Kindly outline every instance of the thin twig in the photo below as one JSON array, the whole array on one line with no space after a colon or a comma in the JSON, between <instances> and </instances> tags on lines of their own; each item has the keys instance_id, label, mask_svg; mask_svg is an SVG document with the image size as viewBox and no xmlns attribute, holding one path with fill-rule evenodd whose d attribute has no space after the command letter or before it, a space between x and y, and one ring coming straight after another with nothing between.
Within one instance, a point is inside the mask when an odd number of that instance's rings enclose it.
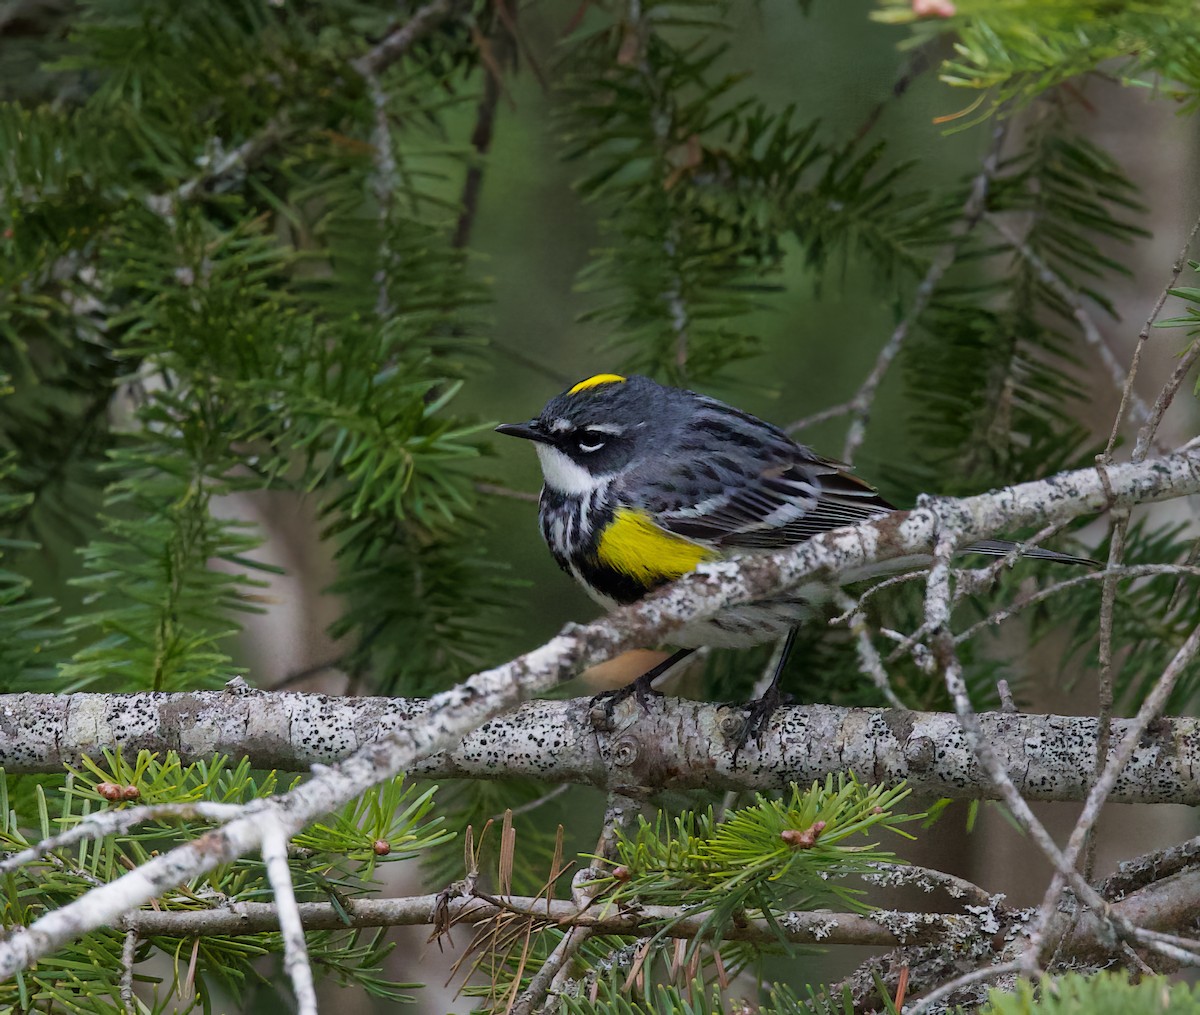
<instances>
[{"instance_id":1,"label":"thin twig","mask_svg":"<svg viewBox=\"0 0 1200 1015\"><path fill-rule=\"evenodd\" d=\"M352 62L353 69L364 78L379 74L407 53L413 45L429 34L443 22L455 14L461 4L456 0L433 0L412 14L408 20L390 31L382 41Z\"/></svg>"},{"instance_id":2,"label":"thin twig","mask_svg":"<svg viewBox=\"0 0 1200 1015\"><path fill-rule=\"evenodd\" d=\"M1108 371L1113 384L1139 421L1144 422L1149 418L1149 409L1144 400L1127 387L1128 375L1084 305L1078 293L1065 283L1061 277L1020 237L995 215L985 214L983 218L1032 268L1039 281L1055 293L1070 309L1086 341L1096 352L1101 362Z\"/></svg>"},{"instance_id":3,"label":"thin twig","mask_svg":"<svg viewBox=\"0 0 1200 1015\"><path fill-rule=\"evenodd\" d=\"M926 309L945 273L953 263L964 240L975 227L984 213L991 183L998 169L1001 151L1008 132L1009 120L1001 115L996 120L990 145L983 159L979 173L972 180L968 197L947 243L937 252L915 292L910 308L880 351L872 369L850 402L853 407L853 416L843 447L842 460L850 464L863 441L877 390L892 362L898 354L910 330Z\"/></svg>"},{"instance_id":4,"label":"thin twig","mask_svg":"<svg viewBox=\"0 0 1200 1015\"><path fill-rule=\"evenodd\" d=\"M1168 281L1161 291L1148 317L1138 334L1129 368L1126 372L1126 380L1122 392L1121 401L1114 419L1111 433L1104 453L1105 461L1110 460L1117 440L1138 370L1142 353L1147 343L1150 332L1160 313L1171 290L1177 283L1187 260L1187 255L1200 229L1200 216L1194 223L1174 264Z\"/></svg>"},{"instance_id":5,"label":"thin twig","mask_svg":"<svg viewBox=\"0 0 1200 1015\"><path fill-rule=\"evenodd\" d=\"M528 355L520 349L494 337L489 340L489 347L521 366L550 380L564 388L572 384L578 377L573 377L547 364L539 358Z\"/></svg>"},{"instance_id":6,"label":"thin twig","mask_svg":"<svg viewBox=\"0 0 1200 1015\"><path fill-rule=\"evenodd\" d=\"M1065 878L1079 897L1102 922L1127 939L1132 935L1133 926L1114 915L1111 907L1075 868L1078 852L1068 860L1016 788L992 746L982 734L978 716L973 708L949 626L951 595L949 562L959 540L950 526L944 526L937 539L926 594L926 622L932 634L931 644L944 673L945 683L961 727L975 756L988 775L1015 820L1056 869L1055 879ZM1037 970L1037 949L1024 952L1019 967L1030 974ZM1130 753L1140 737L1123 739L1122 748L1128 744ZM1112 782L1128 760L1127 755L1112 773ZM1112 789L1103 778L1096 788L1104 784L1104 797ZM1200 628L1196 629L1195 639L1200 649Z\"/></svg>"},{"instance_id":7,"label":"thin twig","mask_svg":"<svg viewBox=\"0 0 1200 1015\"><path fill-rule=\"evenodd\" d=\"M514 817L534 811L563 795L573 787L571 783L563 783L534 799L516 807L506 809L509 814ZM498 822L504 818L504 811L492 816L490 820Z\"/></svg>"},{"instance_id":8,"label":"thin twig","mask_svg":"<svg viewBox=\"0 0 1200 1015\"><path fill-rule=\"evenodd\" d=\"M1116 596L1118 580L1111 572L1123 564L1126 537L1130 516L1128 509L1115 509L1112 513L1112 526L1107 569L1108 575L1102 584L1098 638L1098 683L1097 696L1099 724L1094 765L1094 778L1099 781L1108 756L1111 740L1111 723L1114 708L1113 641ZM1089 881L1093 878L1095 858L1095 836L1089 833L1084 852L1083 874ZM1099 460L1097 468L1103 473L1107 463Z\"/></svg>"},{"instance_id":9,"label":"thin twig","mask_svg":"<svg viewBox=\"0 0 1200 1015\"><path fill-rule=\"evenodd\" d=\"M1175 396L1200 356L1200 340L1193 339L1192 343L1185 354L1178 361L1170 377L1156 399L1150 413L1150 418L1139 431L1131 460L1138 463L1144 461L1151 447L1155 445L1155 436L1165 413L1172 403Z\"/></svg>"},{"instance_id":10,"label":"thin twig","mask_svg":"<svg viewBox=\"0 0 1200 1015\"><path fill-rule=\"evenodd\" d=\"M968 594L976 594L989 588L1001 571L1012 565L1031 549L1038 548L1047 539L1069 524L1069 520L1054 522L1044 527L1027 541L1016 542L1006 554L996 558L984 568L977 568L966 571L954 569L951 573L957 578L953 593L955 602ZM898 643L887 656L885 662L890 665L906 654L915 653L921 649L921 641L929 631L928 624L924 622L910 634L899 639ZM927 576L928 570L914 572L918 576ZM898 576L897 580L906 580L908 576Z\"/></svg>"},{"instance_id":11,"label":"thin twig","mask_svg":"<svg viewBox=\"0 0 1200 1015\"><path fill-rule=\"evenodd\" d=\"M1006 679L1001 679L997 681L997 693L1000 706L1000 711L1005 714L1017 714L1018 712L1009 683Z\"/></svg>"},{"instance_id":12,"label":"thin twig","mask_svg":"<svg viewBox=\"0 0 1200 1015\"><path fill-rule=\"evenodd\" d=\"M503 11L504 15L495 18L491 40L480 40L482 44L490 48L491 59L484 62L483 91L476 109L475 125L470 139L475 154L467 169L460 201L460 211L451 242L452 247L461 250L468 246L478 208L486 161L492 143L497 109L503 89L503 83L500 76L504 68L513 60L516 44L509 26L517 16L519 5L514 3L510 12L506 0L495 0L497 12Z\"/></svg>"},{"instance_id":13,"label":"thin twig","mask_svg":"<svg viewBox=\"0 0 1200 1015\"><path fill-rule=\"evenodd\" d=\"M886 589L902 584L906 584L916 581L923 581L927 576L928 568L920 568L886 578L864 590L857 600L852 600L853 610L845 610L840 614L831 618L828 623L832 626L839 626L849 623L852 613L863 609L867 601Z\"/></svg>"},{"instance_id":14,"label":"thin twig","mask_svg":"<svg viewBox=\"0 0 1200 1015\"><path fill-rule=\"evenodd\" d=\"M872 640L870 630L860 603L843 590L838 588L836 598L838 606L844 611L843 616L849 618L849 628L855 639L860 668L872 681L888 703L896 709L904 710L908 707L896 694L891 684L890 678L879 654Z\"/></svg>"},{"instance_id":15,"label":"thin twig","mask_svg":"<svg viewBox=\"0 0 1200 1015\"><path fill-rule=\"evenodd\" d=\"M904 96L915 81L923 74L935 65L934 50L944 45L944 37L939 35L925 41L911 51L903 68L893 84L888 96L876 103L868 113L854 135L855 142L861 141L873 128L888 105Z\"/></svg>"},{"instance_id":16,"label":"thin twig","mask_svg":"<svg viewBox=\"0 0 1200 1015\"><path fill-rule=\"evenodd\" d=\"M219 822L247 814L247 806L198 801L196 802L160 804L100 811L86 816L75 826L45 839L26 849L6 855L0 861L0 874L4 874L31 863L53 850L70 846L86 839L97 839L126 832L138 825L153 821L176 820L205 820Z\"/></svg>"},{"instance_id":17,"label":"thin twig","mask_svg":"<svg viewBox=\"0 0 1200 1015\"><path fill-rule=\"evenodd\" d=\"M847 414L855 410L855 404L851 401L847 401L801 418L787 425L783 429L790 434L798 432L821 423Z\"/></svg>"},{"instance_id":18,"label":"thin twig","mask_svg":"<svg viewBox=\"0 0 1200 1015\"><path fill-rule=\"evenodd\" d=\"M1148 564L1144 565L1125 565L1109 567L1102 571L1093 571L1053 584L974 623L955 635L955 644L961 644L985 628L997 625L1021 612L1066 590L1083 584L1101 581L1133 580L1139 578L1176 574L1200 578L1200 567L1170 564Z\"/></svg>"},{"instance_id":19,"label":"thin twig","mask_svg":"<svg viewBox=\"0 0 1200 1015\"><path fill-rule=\"evenodd\" d=\"M269 120L258 132L231 151L204 167L203 171L176 188L164 203L162 197L148 199L148 206L160 213L169 213L175 202L185 202L236 170L248 168L279 141L285 132L285 118L281 115Z\"/></svg>"},{"instance_id":20,"label":"thin twig","mask_svg":"<svg viewBox=\"0 0 1200 1015\"><path fill-rule=\"evenodd\" d=\"M136 930L130 929L125 932L122 950L122 972L120 980L119 995L126 1015L135 1015L135 998L133 988L133 975L136 962L136 949L139 937Z\"/></svg>"},{"instance_id":21,"label":"thin twig","mask_svg":"<svg viewBox=\"0 0 1200 1015\"><path fill-rule=\"evenodd\" d=\"M380 241L377 266L373 279L377 287L375 314L381 321L390 319L394 310L389 292L389 279L397 266L389 235L391 218L398 181L398 163L392 139L388 108L388 95L378 75L370 72L364 76L372 102L373 122L371 141L375 168L372 184L378 207Z\"/></svg>"},{"instance_id":22,"label":"thin twig","mask_svg":"<svg viewBox=\"0 0 1200 1015\"><path fill-rule=\"evenodd\" d=\"M529 985L510 1010L510 1015L531 1015L536 1010L540 1010L557 984L561 985L572 960L589 938L596 933L593 928L576 926L569 929L530 981ZM640 809L636 802L620 793L610 793L601 832L589 870L594 874L605 870L604 859L614 854L618 830L628 826ZM590 899L576 898L576 904L586 906Z\"/></svg>"},{"instance_id":23,"label":"thin twig","mask_svg":"<svg viewBox=\"0 0 1200 1015\"><path fill-rule=\"evenodd\" d=\"M279 914L279 924L284 947L284 965L293 988L299 1015L317 1015L318 1007L313 976L306 947L304 927L295 895L288 858L288 835L281 822L268 817L262 836L261 854L274 896L274 902Z\"/></svg>"},{"instance_id":24,"label":"thin twig","mask_svg":"<svg viewBox=\"0 0 1200 1015\"><path fill-rule=\"evenodd\" d=\"M1058 869L1043 899L1026 954L1027 965L1039 958L1038 952L1064 886L1068 871L1073 871L1088 835L1113 789L1120 774L1128 763L1150 724L1160 715L1181 676L1189 669L1200 653L1200 625L1196 626L1176 653L1139 709L1131 727L1126 730L1116 750L1109 756L1102 772L1092 788L1062 855L1063 863Z\"/></svg>"},{"instance_id":25,"label":"thin twig","mask_svg":"<svg viewBox=\"0 0 1200 1015\"><path fill-rule=\"evenodd\" d=\"M499 484L477 481L474 485L475 490L481 494L519 500L525 502L538 503L540 498L538 494L530 491L516 490Z\"/></svg>"},{"instance_id":26,"label":"thin twig","mask_svg":"<svg viewBox=\"0 0 1200 1015\"><path fill-rule=\"evenodd\" d=\"M906 1011L906 1015L918 1015L931 1010L934 1005L965 987L984 981L995 979L1001 976L1014 974L1020 972L1020 966L1016 961L979 968L964 974L940 986L917 1001L914 1006Z\"/></svg>"}]
</instances>

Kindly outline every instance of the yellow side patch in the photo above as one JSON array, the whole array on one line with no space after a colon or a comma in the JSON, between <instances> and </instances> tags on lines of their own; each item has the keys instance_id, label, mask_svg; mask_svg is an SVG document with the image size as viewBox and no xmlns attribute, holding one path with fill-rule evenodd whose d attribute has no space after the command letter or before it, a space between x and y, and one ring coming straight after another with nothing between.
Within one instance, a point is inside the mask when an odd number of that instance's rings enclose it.
<instances>
[{"instance_id":1,"label":"yellow side patch","mask_svg":"<svg viewBox=\"0 0 1200 1015\"><path fill-rule=\"evenodd\" d=\"M597 558L602 565L631 576L642 584L650 586L665 580L673 580L694 569L698 564L715 556L713 552L685 538L671 534L658 526L643 512L626 508L617 508L612 521L602 533L597 550Z\"/></svg>"},{"instance_id":2,"label":"yellow side patch","mask_svg":"<svg viewBox=\"0 0 1200 1015\"><path fill-rule=\"evenodd\" d=\"M628 379L624 376L612 374L598 374L579 382L569 389L568 394L574 394L589 388L609 383L622 383Z\"/></svg>"}]
</instances>

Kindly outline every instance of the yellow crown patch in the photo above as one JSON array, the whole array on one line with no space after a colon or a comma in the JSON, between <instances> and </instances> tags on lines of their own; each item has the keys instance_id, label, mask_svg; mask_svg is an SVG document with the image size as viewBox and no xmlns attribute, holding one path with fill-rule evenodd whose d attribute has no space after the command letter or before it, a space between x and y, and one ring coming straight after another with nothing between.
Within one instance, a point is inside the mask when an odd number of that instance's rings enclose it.
<instances>
[{"instance_id":1,"label":"yellow crown patch","mask_svg":"<svg viewBox=\"0 0 1200 1015\"><path fill-rule=\"evenodd\" d=\"M579 382L569 389L568 394L574 394L587 389L604 384L613 383L622 383L628 379L624 376L612 374L598 374Z\"/></svg>"}]
</instances>

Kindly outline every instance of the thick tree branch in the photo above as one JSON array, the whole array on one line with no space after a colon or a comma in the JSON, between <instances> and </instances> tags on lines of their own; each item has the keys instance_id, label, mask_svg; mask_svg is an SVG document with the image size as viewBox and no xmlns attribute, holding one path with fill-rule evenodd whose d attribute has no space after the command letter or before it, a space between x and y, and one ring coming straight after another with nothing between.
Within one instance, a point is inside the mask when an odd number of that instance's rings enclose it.
<instances>
[{"instance_id":1,"label":"thick tree branch","mask_svg":"<svg viewBox=\"0 0 1200 1015\"><path fill-rule=\"evenodd\" d=\"M907 781L919 795L970 799L995 796L953 715L889 709L852 709L823 705L784 707L771 719L761 746L747 744L735 764L731 755L742 720L741 707L676 699L651 702L648 711L633 699L617 708L611 725L583 699L532 702L469 733L453 750L413 765L411 773L427 778L531 778L646 794L657 789L755 790L807 783L850 769L869 781ZM391 733L425 721L430 703L424 699L347 697L275 692L196 692L123 695L79 694L63 696L24 694L0 697L0 763L8 773L51 772L105 748L176 750L186 764L220 754L251 757L256 767L296 771L338 760ZM1099 723L1095 717L990 713L979 716L984 735L1022 794L1033 800L1081 800L1087 797ZM1200 804L1200 718L1160 718L1142 739L1117 782L1114 800ZM1132 719L1113 723L1113 743L1121 744Z\"/></svg>"}]
</instances>

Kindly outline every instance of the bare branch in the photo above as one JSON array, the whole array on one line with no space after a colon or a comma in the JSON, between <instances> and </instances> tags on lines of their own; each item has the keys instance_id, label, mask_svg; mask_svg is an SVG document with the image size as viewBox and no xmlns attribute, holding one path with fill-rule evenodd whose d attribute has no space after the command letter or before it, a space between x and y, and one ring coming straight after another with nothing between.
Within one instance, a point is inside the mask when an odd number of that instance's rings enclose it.
<instances>
[{"instance_id":1,"label":"bare branch","mask_svg":"<svg viewBox=\"0 0 1200 1015\"><path fill-rule=\"evenodd\" d=\"M731 754L743 713L740 706L669 698L617 706L611 726L582 699L532 702L466 735L453 750L413 764L407 771L425 778L525 778L627 790L640 797L659 789L761 790L811 782L848 769L871 781L906 781L921 795L961 799L994 796L953 715L888 709L852 709L825 705L783 706L770 720L761 747L747 743L735 764ZM24 716L25 722L0 740L0 758L7 773L57 771L62 761L78 761L79 748L57 758L55 745L84 736L83 751L114 747L180 752L185 765L220 754L252 758L256 767L295 771L330 762L430 720L429 699L336 697L288 692L193 692L173 694L98 695L13 695L0 698L1 711ZM1099 723L1095 717L981 713L981 731L1025 797L1044 800L1083 800L1088 792ZM1200 718L1161 718L1121 772L1113 796L1115 800L1200 804ZM151 820L228 820L238 808L195 803L102 811L42 846L47 850L122 831ZM31 851L0 861L0 873L36 858ZM1119 742L1133 720L1114 721L1113 736Z\"/></svg>"},{"instance_id":2,"label":"bare branch","mask_svg":"<svg viewBox=\"0 0 1200 1015\"><path fill-rule=\"evenodd\" d=\"M983 981L994 980L1002 976L1011 975L1019 971L1019 964L1014 962L984 966L968 972L938 987L922 998L908 1011L912 1015L917 1015L932 1010L937 1003L949 998L964 988Z\"/></svg>"},{"instance_id":3,"label":"bare branch","mask_svg":"<svg viewBox=\"0 0 1200 1015\"><path fill-rule=\"evenodd\" d=\"M603 934L637 935L658 930L670 920L669 937L696 938L707 914L699 910L654 906L620 909L600 902L583 909L566 900L548 900L540 897L504 897L503 908L474 897L441 899L443 910L454 923L485 923L503 912L526 915L557 926L587 928ZM979 919L970 914L878 913L793 912L778 918L787 940L797 943L879 945L925 944L979 932ZM244 935L279 931L279 915L272 903L236 903L230 906L206 910L142 910L130 915L125 923L142 936ZM399 898L366 898L345 900L337 910L329 903L298 903L305 931L434 924L439 895ZM779 940L768 922L761 919L748 919L725 929L725 939L767 943Z\"/></svg>"},{"instance_id":4,"label":"bare branch","mask_svg":"<svg viewBox=\"0 0 1200 1015\"><path fill-rule=\"evenodd\" d=\"M122 975L120 980L119 995L126 1015L134 1015L136 1008L135 998L133 988L133 972L136 959L136 948L139 937L135 930L130 929L125 932L122 950Z\"/></svg>"},{"instance_id":5,"label":"bare branch","mask_svg":"<svg viewBox=\"0 0 1200 1015\"><path fill-rule=\"evenodd\" d=\"M848 401L813 413L786 425L783 429L790 434L795 433L829 420L851 413L855 407L853 402Z\"/></svg>"},{"instance_id":6,"label":"bare branch","mask_svg":"<svg viewBox=\"0 0 1200 1015\"><path fill-rule=\"evenodd\" d=\"M477 481L474 485L475 490L481 494L519 500L532 503L538 503L539 495L534 492L513 489L499 484Z\"/></svg>"},{"instance_id":7,"label":"bare branch","mask_svg":"<svg viewBox=\"0 0 1200 1015\"><path fill-rule=\"evenodd\" d=\"M1115 785L1119 774L1133 754L1152 722L1160 715L1179 679L1194 662L1200 651L1200 625L1198 625L1177 652L1140 708L1136 717L1122 733L1116 751L1109 755L1102 773L1093 786L1063 854L1065 867L1073 869L1078 862L1088 836ZM1054 914L1058 899L1068 878L1061 868L1054 877L1044 897L1031 939L1031 949L1036 950Z\"/></svg>"},{"instance_id":8,"label":"bare branch","mask_svg":"<svg viewBox=\"0 0 1200 1015\"><path fill-rule=\"evenodd\" d=\"M708 914L693 907L640 906L619 908L601 901L578 903L566 900L506 895L497 905L471 895L347 899L338 904L303 902L297 906L305 932L449 923L484 924L503 912L531 917L549 926L589 928L597 933L635 936L662 929L673 938L697 938ZM921 946L1014 935L1013 944L1024 944L1023 930L1034 910L1004 908L1000 896L990 896L967 883L946 886L962 902L963 912L935 913L876 910L868 914L806 910L777 915L786 940L804 944L844 944L870 946ZM211 909L146 909L129 914L124 925L141 937L239 936L280 931L279 911L272 903L240 902ZM1200 871L1191 870L1145 885L1114 904L1113 913L1158 934L1188 927L1200 902ZM1092 961L1112 952L1096 941L1097 921L1085 915L1072 933L1070 951ZM769 921L752 917L732 923L722 931L725 939L767 943L778 940ZM886 886L920 882L926 874L943 875L916 867L908 878L905 865L896 865L878 879Z\"/></svg>"},{"instance_id":9,"label":"bare branch","mask_svg":"<svg viewBox=\"0 0 1200 1015\"><path fill-rule=\"evenodd\" d=\"M1161 291L1150 314L1139 332L1123 389L1121 401L1114 419L1109 439L1104 455L1106 461L1110 459L1124 419L1126 409L1132 393L1132 387L1138 371L1141 356L1149 337L1150 332L1162 309L1171 289L1177 284L1186 261L1188 252L1191 247L1200 228L1200 218L1196 219L1175 262L1167 282Z\"/></svg>"},{"instance_id":10,"label":"bare branch","mask_svg":"<svg viewBox=\"0 0 1200 1015\"><path fill-rule=\"evenodd\" d=\"M429 34L443 22L453 16L461 5L460 0L433 0L412 14L409 19L389 32L382 41L354 61L352 65L355 71L364 78L379 74L394 63L410 50L414 44Z\"/></svg>"},{"instance_id":11,"label":"bare branch","mask_svg":"<svg viewBox=\"0 0 1200 1015\"><path fill-rule=\"evenodd\" d=\"M288 847L289 837L280 823L268 819L262 839L261 853L275 898L274 905L278 912L279 928L282 934L284 947L284 966L291 982L296 999L298 1015L317 1015L318 1007L312 971L308 957L303 924L295 895L288 859Z\"/></svg>"},{"instance_id":12,"label":"bare branch","mask_svg":"<svg viewBox=\"0 0 1200 1015\"><path fill-rule=\"evenodd\" d=\"M126 832L139 825L154 821L175 820L193 820L224 821L246 814L246 805L226 804L198 801L178 804L173 803L114 809L90 814L73 827L41 841L33 847L6 855L0 862L0 874L8 873L55 850L68 847L82 841Z\"/></svg>"},{"instance_id":13,"label":"bare branch","mask_svg":"<svg viewBox=\"0 0 1200 1015\"><path fill-rule=\"evenodd\" d=\"M1200 340L1193 340L1192 344L1177 363L1170 377L1159 394L1151 411L1149 419L1139 432L1132 459L1135 463L1144 460L1154 442L1158 427L1182 384L1200 357Z\"/></svg>"},{"instance_id":14,"label":"bare branch","mask_svg":"<svg viewBox=\"0 0 1200 1015\"><path fill-rule=\"evenodd\" d=\"M897 709L906 709L904 702L896 695L883 662L872 640L871 633L861 609L861 603L839 589L837 601L839 607L845 611L843 615L847 620L851 631L855 638L860 670L870 678L890 706Z\"/></svg>"},{"instance_id":15,"label":"bare branch","mask_svg":"<svg viewBox=\"0 0 1200 1015\"><path fill-rule=\"evenodd\" d=\"M1200 567L1174 564L1110 565L1101 571L1091 571L1043 588L1021 600L999 610L967 627L955 635L955 643L960 644L987 627L995 626L1025 610L1070 588L1098 581L1105 582L1105 596L1110 581L1115 589L1116 581L1163 575L1178 575L1182 578L1200 578ZM1103 667L1104 661L1103 654L1100 661ZM1104 607L1102 602L1102 616Z\"/></svg>"}]
</instances>

